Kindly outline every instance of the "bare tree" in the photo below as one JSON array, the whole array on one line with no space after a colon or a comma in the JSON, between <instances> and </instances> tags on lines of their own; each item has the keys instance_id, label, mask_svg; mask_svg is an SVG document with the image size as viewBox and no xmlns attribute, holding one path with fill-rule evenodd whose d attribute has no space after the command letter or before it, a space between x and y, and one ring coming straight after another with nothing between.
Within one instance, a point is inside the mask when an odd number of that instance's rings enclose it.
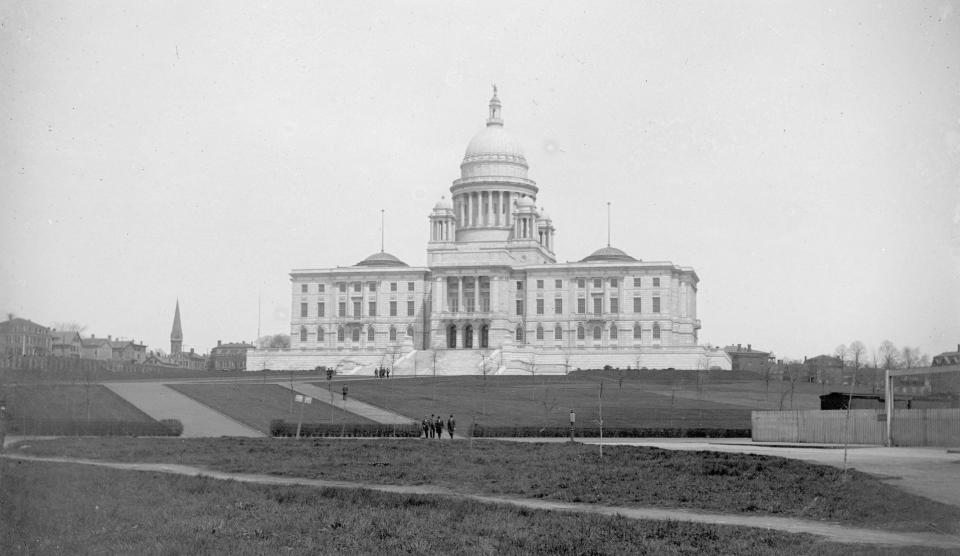
<instances>
[{"instance_id":1,"label":"bare tree","mask_svg":"<svg viewBox=\"0 0 960 556\"><path fill-rule=\"evenodd\" d=\"M51 327L58 331L75 331L81 334L87 329L87 326L74 321L64 322L58 322L53 322Z\"/></svg>"},{"instance_id":2,"label":"bare tree","mask_svg":"<svg viewBox=\"0 0 960 556\"><path fill-rule=\"evenodd\" d=\"M842 362L843 364L846 360L847 348L844 344L840 344L835 348L834 352L834 356Z\"/></svg>"},{"instance_id":3,"label":"bare tree","mask_svg":"<svg viewBox=\"0 0 960 556\"><path fill-rule=\"evenodd\" d=\"M898 368L900 363L899 351L892 342L888 340L884 340L881 344L878 350L878 360L876 363L878 368L886 369L886 370Z\"/></svg>"},{"instance_id":4,"label":"bare tree","mask_svg":"<svg viewBox=\"0 0 960 556\"><path fill-rule=\"evenodd\" d=\"M921 353L920 348L905 346L902 350L902 366L908 369L923 366L927 366L929 360L927 356Z\"/></svg>"},{"instance_id":5,"label":"bare tree","mask_svg":"<svg viewBox=\"0 0 960 556\"><path fill-rule=\"evenodd\" d=\"M847 349L847 362L854 367L854 375L853 380L856 381L856 376L858 371L862 366L867 351L865 345L859 341L853 341Z\"/></svg>"},{"instance_id":6,"label":"bare tree","mask_svg":"<svg viewBox=\"0 0 960 556\"><path fill-rule=\"evenodd\" d=\"M290 336L287 334L276 334L274 335L269 335L263 336L257 339L256 345L261 349L290 348Z\"/></svg>"}]
</instances>

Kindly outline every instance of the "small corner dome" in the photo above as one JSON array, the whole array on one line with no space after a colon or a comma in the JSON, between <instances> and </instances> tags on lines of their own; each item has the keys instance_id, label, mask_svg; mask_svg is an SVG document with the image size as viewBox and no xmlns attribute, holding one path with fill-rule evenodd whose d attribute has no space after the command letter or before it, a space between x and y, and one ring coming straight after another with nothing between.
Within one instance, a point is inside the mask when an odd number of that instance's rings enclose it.
<instances>
[{"instance_id":1,"label":"small corner dome","mask_svg":"<svg viewBox=\"0 0 960 556\"><path fill-rule=\"evenodd\" d=\"M373 267L407 267L408 265L394 255L384 252L380 252L371 255L358 263L354 266Z\"/></svg>"},{"instance_id":2,"label":"small corner dome","mask_svg":"<svg viewBox=\"0 0 960 556\"><path fill-rule=\"evenodd\" d=\"M548 221L552 221L552 219L548 213L544 210L541 208L539 212L539 216L541 220Z\"/></svg>"},{"instance_id":3,"label":"small corner dome","mask_svg":"<svg viewBox=\"0 0 960 556\"><path fill-rule=\"evenodd\" d=\"M524 196L519 199L517 204L518 208L535 208L534 200L528 196Z\"/></svg>"},{"instance_id":4,"label":"small corner dome","mask_svg":"<svg viewBox=\"0 0 960 556\"><path fill-rule=\"evenodd\" d=\"M453 210L453 203L451 199L447 199L444 195L434 206L434 210Z\"/></svg>"},{"instance_id":5,"label":"small corner dome","mask_svg":"<svg viewBox=\"0 0 960 556\"><path fill-rule=\"evenodd\" d=\"M581 262L640 262L634 258L619 249L608 246L597 250L588 256L581 260Z\"/></svg>"}]
</instances>

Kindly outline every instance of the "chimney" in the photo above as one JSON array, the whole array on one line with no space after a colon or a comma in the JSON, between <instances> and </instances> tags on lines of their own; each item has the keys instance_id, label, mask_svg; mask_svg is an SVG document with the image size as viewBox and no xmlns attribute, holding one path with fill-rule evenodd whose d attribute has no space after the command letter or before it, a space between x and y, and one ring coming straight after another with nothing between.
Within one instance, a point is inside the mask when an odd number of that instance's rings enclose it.
<instances>
[{"instance_id":1,"label":"chimney","mask_svg":"<svg viewBox=\"0 0 960 556\"><path fill-rule=\"evenodd\" d=\"M752 344L748 344L747 352L752 351Z\"/></svg>"},{"instance_id":2,"label":"chimney","mask_svg":"<svg viewBox=\"0 0 960 556\"><path fill-rule=\"evenodd\" d=\"M190 351L191 354L194 354L194 348L191 348Z\"/></svg>"},{"instance_id":3,"label":"chimney","mask_svg":"<svg viewBox=\"0 0 960 556\"><path fill-rule=\"evenodd\" d=\"M221 345L221 340L218 339L218 344L217 344L219 348Z\"/></svg>"},{"instance_id":4,"label":"chimney","mask_svg":"<svg viewBox=\"0 0 960 556\"><path fill-rule=\"evenodd\" d=\"M112 341L112 339L111 335L107 334L109 335L107 337L108 341Z\"/></svg>"},{"instance_id":5,"label":"chimney","mask_svg":"<svg viewBox=\"0 0 960 556\"><path fill-rule=\"evenodd\" d=\"M808 363L807 362L807 357L805 354L804 359L804 364Z\"/></svg>"},{"instance_id":6,"label":"chimney","mask_svg":"<svg viewBox=\"0 0 960 556\"><path fill-rule=\"evenodd\" d=\"M738 343L737 346L737 352L742 351L742 345Z\"/></svg>"}]
</instances>

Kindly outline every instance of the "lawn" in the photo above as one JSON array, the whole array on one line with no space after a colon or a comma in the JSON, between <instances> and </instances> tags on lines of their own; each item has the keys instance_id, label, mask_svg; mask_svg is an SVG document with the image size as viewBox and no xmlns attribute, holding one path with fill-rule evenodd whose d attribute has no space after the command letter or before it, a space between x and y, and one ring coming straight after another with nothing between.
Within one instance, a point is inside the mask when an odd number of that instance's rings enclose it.
<instances>
[{"instance_id":1,"label":"lawn","mask_svg":"<svg viewBox=\"0 0 960 556\"><path fill-rule=\"evenodd\" d=\"M241 422L265 433L270 434L270 421L274 419L282 419L296 423L300 419L301 404L291 403L294 395L292 391L279 385L269 384L221 383L217 384L203 383L174 383L167 386ZM374 422L352 413L345 412L330 405L315 400L312 404L303 405L303 421L310 423L372 423Z\"/></svg>"},{"instance_id":2,"label":"lawn","mask_svg":"<svg viewBox=\"0 0 960 556\"><path fill-rule=\"evenodd\" d=\"M253 485L213 479L102 469L66 464L19 464L0 461L0 498L8 502L0 506L0 552L7 554L300 554L338 553L359 554L690 554L732 554L755 555L814 552L829 555L905 554L910 550L824 543L811 536L740 527L632 520L626 518L539 511L437 497L381 493L359 490ZM936 551L918 550L915 554L932 554Z\"/></svg>"},{"instance_id":3,"label":"lawn","mask_svg":"<svg viewBox=\"0 0 960 556\"><path fill-rule=\"evenodd\" d=\"M16 444L11 450L33 455L63 455L111 461L139 461L198 465L229 472L254 472L278 475L387 484L435 485L462 492L518 496L551 500L631 506L650 506L801 518L904 530L927 530L932 526L945 531L960 532L960 509L899 491L862 472L850 471L845 479L840 469L770 456L708 452L671 451L645 447L607 446L601 461L596 447L574 443L526 444L489 440L461 441L414 439L400 440L184 439L61 439Z\"/></svg>"},{"instance_id":4,"label":"lawn","mask_svg":"<svg viewBox=\"0 0 960 556\"><path fill-rule=\"evenodd\" d=\"M152 418L104 386L97 384L71 385L51 385L42 384L9 386L0 389L0 399L5 399L11 428L16 431L26 423L39 420L76 421L108 421L154 423Z\"/></svg>"},{"instance_id":5,"label":"lawn","mask_svg":"<svg viewBox=\"0 0 960 556\"><path fill-rule=\"evenodd\" d=\"M599 418L600 379L587 377L472 376L351 381L350 395L362 401L417 419L433 414L456 415L462 431L473 422L486 426L515 425L540 426L567 426L569 422L569 409L575 410L579 426L595 426ZM608 427L677 428L750 429L750 410L741 406L653 392L650 385L639 380L626 379L621 383L617 380L603 380L603 424Z\"/></svg>"}]
</instances>

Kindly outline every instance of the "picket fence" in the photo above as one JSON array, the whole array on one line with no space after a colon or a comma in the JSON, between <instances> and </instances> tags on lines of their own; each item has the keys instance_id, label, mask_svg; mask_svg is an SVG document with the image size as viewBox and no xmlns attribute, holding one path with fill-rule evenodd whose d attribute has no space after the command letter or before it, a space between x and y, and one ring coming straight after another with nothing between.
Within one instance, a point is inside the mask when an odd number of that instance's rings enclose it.
<instances>
[{"instance_id":1,"label":"picket fence","mask_svg":"<svg viewBox=\"0 0 960 556\"><path fill-rule=\"evenodd\" d=\"M759 442L778 442L840 444L844 443L882 445L886 444L886 412L878 409L856 409L848 411L838 410L756 411L752 412L752 440ZM893 416L892 442L896 446L938 446L951 447L960 446L960 408L926 408L922 409L895 409Z\"/></svg>"}]
</instances>

